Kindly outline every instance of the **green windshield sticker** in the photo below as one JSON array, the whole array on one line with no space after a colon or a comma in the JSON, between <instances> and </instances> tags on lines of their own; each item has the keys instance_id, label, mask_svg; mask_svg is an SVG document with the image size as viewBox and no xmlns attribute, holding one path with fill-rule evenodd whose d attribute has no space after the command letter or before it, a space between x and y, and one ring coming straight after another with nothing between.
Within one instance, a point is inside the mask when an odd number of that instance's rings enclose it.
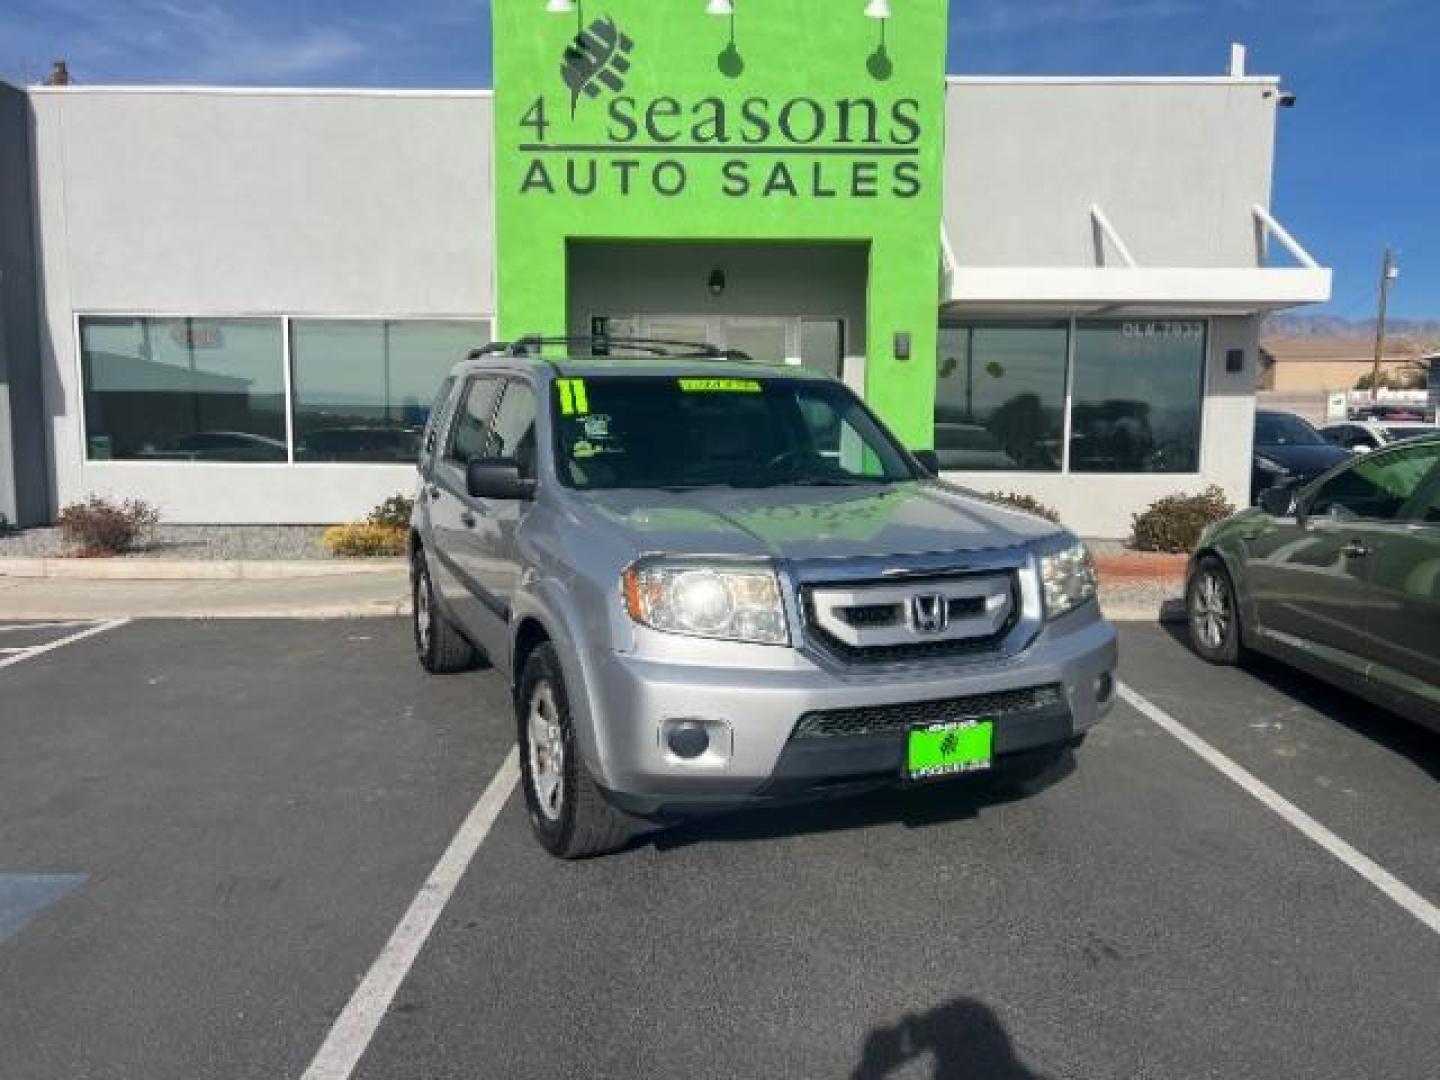
<instances>
[{"instance_id":1,"label":"green windshield sticker","mask_svg":"<svg viewBox=\"0 0 1440 1080\"><path fill-rule=\"evenodd\" d=\"M759 393L763 390L759 381L745 379L707 378L681 378L679 382L680 390L689 393Z\"/></svg>"},{"instance_id":2,"label":"green windshield sticker","mask_svg":"<svg viewBox=\"0 0 1440 1080\"><path fill-rule=\"evenodd\" d=\"M582 416L589 412L588 403L588 394L584 380L576 378L557 379L562 415L571 416L578 414Z\"/></svg>"}]
</instances>

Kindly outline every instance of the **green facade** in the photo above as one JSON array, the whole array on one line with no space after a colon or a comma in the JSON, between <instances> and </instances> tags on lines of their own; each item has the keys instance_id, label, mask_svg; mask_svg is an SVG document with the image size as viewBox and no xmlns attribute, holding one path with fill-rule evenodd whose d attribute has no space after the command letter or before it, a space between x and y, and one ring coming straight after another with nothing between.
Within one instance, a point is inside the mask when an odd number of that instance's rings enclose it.
<instances>
[{"instance_id":1,"label":"green facade","mask_svg":"<svg viewBox=\"0 0 1440 1080\"><path fill-rule=\"evenodd\" d=\"M869 401L913 447L930 446L933 430L944 135L945 0L895 0L889 20L866 18L864 0L736 1L734 18L707 16L705 0L612 0L584 5L583 15L551 15L543 0L494 0L497 307L502 335L565 333L568 240L859 242L869 245L866 390ZM896 357L896 334L909 334L910 359Z\"/></svg>"}]
</instances>

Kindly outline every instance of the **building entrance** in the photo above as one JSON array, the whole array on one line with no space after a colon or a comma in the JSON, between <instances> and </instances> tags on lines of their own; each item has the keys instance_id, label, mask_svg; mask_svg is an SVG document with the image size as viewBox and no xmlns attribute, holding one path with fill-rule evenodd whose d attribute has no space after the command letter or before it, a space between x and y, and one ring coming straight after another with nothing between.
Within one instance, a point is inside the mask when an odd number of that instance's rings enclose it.
<instances>
[{"instance_id":1,"label":"building entrance","mask_svg":"<svg viewBox=\"0 0 1440 1080\"><path fill-rule=\"evenodd\" d=\"M743 351L755 360L804 366L835 377L842 376L844 356L844 320L777 316L753 317L736 316L604 314L591 316L591 331L616 338L635 337L711 344L719 348Z\"/></svg>"}]
</instances>

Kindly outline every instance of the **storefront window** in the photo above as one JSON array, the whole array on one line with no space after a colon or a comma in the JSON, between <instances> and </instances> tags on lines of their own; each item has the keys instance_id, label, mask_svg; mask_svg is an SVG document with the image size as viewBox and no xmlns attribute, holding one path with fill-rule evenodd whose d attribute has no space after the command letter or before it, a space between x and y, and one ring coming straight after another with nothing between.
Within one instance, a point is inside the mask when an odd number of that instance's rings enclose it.
<instances>
[{"instance_id":1,"label":"storefront window","mask_svg":"<svg viewBox=\"0 0 1440 1080\"><path fill-rule=\"evenodd\" d=\"M1189 473L1198 471L1206 329L1204 321L1130 321L1122 322L1079 322L1077 327L1070 464L1073 472L1144 473Z\"/></svg>"},{"instance_id":2,"label":"storefront window","mask_svg":"<svg viewBox=\"0 0 1440 1080\"><path fill-rule=\"evenodd\" d=\"M1068 336L1065 324L1022 326L941 327L939 335L937 395L935 413L935 448L943 470L1059 472L1063 456L1063 424Z\"/></svg>"},{"instance_id":3,"label":"storefront window","mask_svg":"<svg viewBox=\"0 0 1440 1080\"><path fill-rule=\"evenodd\" d=\"M416 458L428 413L441 382L468 351L489 341L489 324L483 321L386 321L294 320L291 325L292 389L294 400L295 459L299 462L410 462Z\"/></svg>"},{"instance_id":4,"label":"storefront window","mask_svg":"<svg viewBox=\"0 0 1440 1080\"><path fill-rule=\"evenodd\" d=\"M80 319L87 453L91 460L282 462L288 458L285 437L282 328L279 319L144 318L97 316Z\"/></svg>"}]
</instances>

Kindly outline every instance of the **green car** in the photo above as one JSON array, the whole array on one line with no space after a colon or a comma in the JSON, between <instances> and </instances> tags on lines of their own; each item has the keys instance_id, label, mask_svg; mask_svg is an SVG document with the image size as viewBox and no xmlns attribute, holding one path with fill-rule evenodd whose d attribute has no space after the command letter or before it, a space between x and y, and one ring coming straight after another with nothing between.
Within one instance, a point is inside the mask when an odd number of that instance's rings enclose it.
<instances>
[{"instance_id":1,"label":"green car","mask_svg":"<svg viewBox=\"0 0 1440 1080\"><path fill-rule=\"evenodd\" d=\"M1233 664L1248 650L1268 654L1440 732L1440 438L1409 441L1349 460L1301 488L1276 488L1263 493L1260 505L1207 528L1190 560L1186 591L1189 636L1195 652L1210 663Z\"/></svg>"}]
</instances>

